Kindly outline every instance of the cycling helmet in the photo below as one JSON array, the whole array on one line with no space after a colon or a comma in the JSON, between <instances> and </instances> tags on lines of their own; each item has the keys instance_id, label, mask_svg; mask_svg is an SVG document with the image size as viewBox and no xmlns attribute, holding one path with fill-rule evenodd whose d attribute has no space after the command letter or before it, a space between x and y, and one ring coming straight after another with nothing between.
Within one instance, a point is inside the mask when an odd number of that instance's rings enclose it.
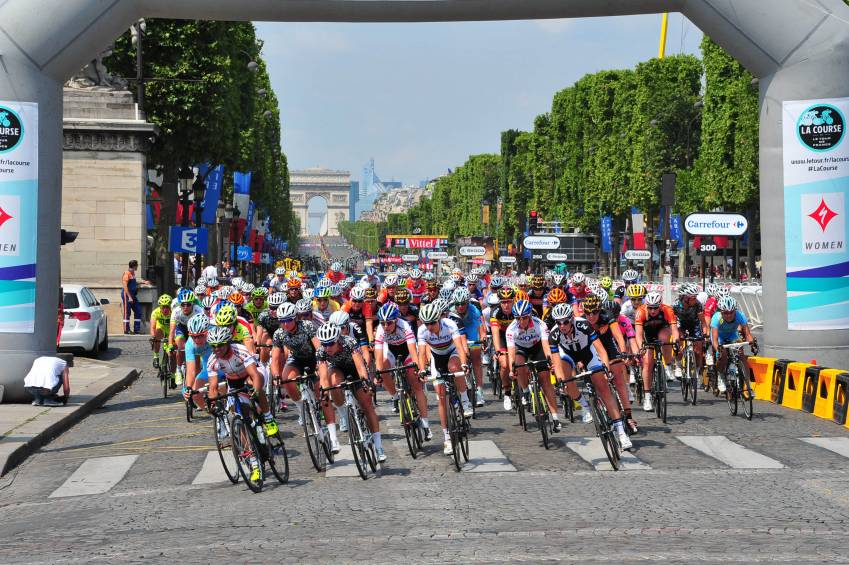
<instances>
[{"instance_id":1,"label":"cycling helmet","mask_svg":"<svg viewBox=\"0 0 849 565\"><path fill-rule=\"evenodd\" d=\"M215 291L214 294L215 297L220 300L226 300L231 293L231 289L228 287L222 287Z\"/></svg>"},{"instance_id":2,"label":"cycling helmet","mask_svg":"<svg viewBox=\"0 0 849 565\"><path fill-rule=\"evenodd\" d=\"M188 319L187 327L189 334L199 334L208 331L210 323L209 318L204 314L197 314Z\"/></svg>"},{"instance_id":3,"label":"cycling helmet","mask_svg":"<svg viewBox=\"0 0 849 565\"><path fill-rule=\"evenodd\" d=\"M252 290L251 295L252 299L260 298L264 298L268 296L268 289L264 287L257 287Z\"/></svg>"},{"instance_id":4,"label":"cycling helmet","mask_svg":"<svg viewBox=\"0 0 849 565\"><path fill-rule=\"evenodd\" d=\"M454 290L452 295L452 299L455 304L464 304L468 303L471 297L470 292L465 288L461 287Z\"/></svg>"},{"instance_id":5,"label":"cycling helmet","mask_svg":"<svg viewBox=\"0 0 849 565\"><path fill-rule=\"evenodd\" d=\"M550 305L562 303L566 301L567 299L566 293L560 288L554 288L548 293L547 300Z\"/></svg>"},{"instance_id":6,"label":"cycling helmet","mask_svg":"<svg viewBox=\"0 0 849 565\"><path fill-rule=\"evenodd\" d=\"M662 297L661 293L656 291L652 291L647 294L645 298L645 304L649 307L653 307L662 305Z\"/></svg>"},{"instance_id":7,"label":"cycling helmet","mask_svg":"<svg viewBox=\"0 0 849 565\"><path fill-rule=\"evenodd\" d=\"M208 331L208 336L207 341L212 346L227 344L232 340L232 329L228 326L213 326Z\"/></svg>"},{"instance_id":8,"label":"cycling helmet","mask_svg":"<svg viewBox=\"0 0 849 565\"><path fill-rule=\"evenodd\" d=\"M450 281L452 281L456 284L462 284L464 279L462 274L458 273L455 273L451 275L451 277Z\"/></svg>"},{"instance_id":9,"label":"cycling helmet","mask_svg":"<svg viewBox=\"0 0 849 565\"><path fill-rule=\"evenodd\" d=\"M219 309L215 316L215 324L219 326L230 326L236 323L238 315L235 307L229 304L226 304Z\"/></svg>"},{"instance_id":10,"label":"cycling helmet","mask_svg":"<svg viewBox=\"0 0 849 565\"><path fill-rule=\"evenodd\" d=\"M684 283L679 289L679 293L683 296L696 296L699 294L699 290L698 286L693 283Z\"/></svg>"},{"instance_id":11,"label":"cycling helmet","mask_svg":"<svg viewBox=\"0 0 849 565\"><path fill-rule=\"evenodd\" d=\"M173 299L169 294L163 294L159 297L158 302L158 306L163 307L170 307L171 303L172 303Z\"/></svg>"},{"instance_id":12,"label":"cycling helmet","mask_svg":"<svg viewBox=\"0 0 849 565\"><path fill-rule=\"evenodd\" d=\"M241 290L243 294L249 294L253 292L253 290L257 287L251 283L244 283Z\"/></svg>"},{"instance_id":13,"label":"cycling helmet","mask_svg":"<svg viewBox=\"0 0 849 565\"><path fill-rule=\"evenodd\" d=\"M286 272L285 268L281 267L277 267L275 270L274 274L277 276L285 276Z\"/></svg>"},{"instance_id":14,"label":"cycling helmet","mask_svg":"<svg viewBox=\"0 0 849 565\"><path fill-rule=\"evenodd\" d=\"M305 298L298 300L295 304L296 309L298 314L304 314L308 313L312 311L312 300Z\"/></svg>"},{"instance_id":15,"label":"cycling helmet","mask_svg":"<svg viewBox=\"0 0 849 565\"><path fill-rule=\"evenodd\" d=\"M499 298L497 294L493 292L488 295L486 299L486 302L488 306L493 307L497 306L499 303Z\"/></svg>"},{"instance_id":16,"label":"cycling helmet","mask_svg":"<svg viewBox=\"0 0 849 565\"><path fill-rule=\"evenodd\" d=\"M457 286L456 282L453 280L448 280L443 283L442 288L453 292L453 290L458 287Z\"/></svg>"},{"instance_id":17,"label":"cycling helmet","mask_svg":"<svg viewBox=\"0 0 849 565\"><path fill-rule=\"evenodd\" d=\"M422 306L419 312L419 319L426 324L438 321L441 315L441 310L436 301Z\"/></svg>"},{"instance_id":18,"label":"cycling helmet","mask_svg":"<svg viewBox=\"0 0 849 565\"><path fill-rule=\"evenodd\" d=\"M202 295L206 292L206 287L203 285L198 284L194 289L195 294L198 295Z\"/></svg>"},{"instance_id":19,"label":"cycling helmet","mask_svg":"<svg viewBox=\"0 0 849 565\"><path fill-rule=\"evenodd\" d=\"M599 285L604 289L609 289L611 288L613 283L612 279L608 276L603 276L599 281Z\"/></svg>"},{"instance_id":20,"label":"cycling helmet","mask_svg":"<svg viewBox=\"0 0 849 565\"><path fill-rule=\"evenodd\" d=\"M508 287L504 287L498 290L498 294L499 298L503 300L512 299L515 297L515 292L512 288Z\"/></svg>"},{"instance_id":21,"label":"cycling helmet","mask_svg":"<svg viewBox=\"0 0 849 565\"><path fill-rule=\"evenodd\" d=\"M422 278L422 271L417 268L413 268L410 273L410 277L414 280L418 280L418 279Z\"/></svg>"},{"instance_id":22,"label":"cycling helmet","mask_svg":"<svg viewBox=\"0 0 849 565\"><path fill-rule=\"evenodd\" d=\"M594 295L590 295L585 298L582 304L583 310L586 313L592 313L599 312L601 308L601 302L598 297Z\"/></svg>"},{"instance_id":23,"label":"cycling helmet","mask_svg":"<svg viewBox=\"0 0 849 565\"><path fill-rule=\"evenodd\" d=\"M342 266L340 262L333 262L330 267L330 271L338 272L342 271Z\"/></svg>"},{"instance_id":24,"label":"cycling helmet","mask_svg":"<svg viewBox=\"0 0 849 565\"><path fill-rule=\"evenodd\" d=\"M316 299L327 299L331 298L332 292L330 287L326 286L317 287L314 295Z\"/></svg>"},{"instance_id":25,"label":"cycling helmet","mask_svg":"<svg viewBox=\"0 0 849 565\"><path fill-rule=\"evenodd\" d=\"M623 282L627 285L634 284L638 282L639 276L638 272L632 269L627 269L622 275Z\"/></svg>"},{"instance_id":26,"label":"cycling helmet","mask_svg":"<svg viewBox=\"0 0 849 565\"><path fill-rule=\"evenodd\" d=\"M397 304L405 304L410 302L412 297L408 289L404 288L400 288L395 291L395 295L394 299Z\"/></svg>"},{"instance_id":27,"label":"cycling helmet","mask_svg":"<svg viewBox=\"0 0 849 565\"><path fill-rule=\"evenodd\" d=\"M336 342L339 338L341 334L341 330L337 325L330 323L325 323L317 330L316 336L322 345L330 345Z\"/></svg>"},{"instance_id":28,"label":"cycling helmet","mask_svg":"<svg viewBox=\"0 0 849 565\"><path fill-rule=\"evenodd\" d=\"M200 276L196 281L196 285L200 285L205 286L207 281L206 277L202 276Z\"/></svg>"},{"instance_id":29,"label":"cycling helmet","mask_svg":"<svg viewBox=\"0 0 849 565\"><path fill-rule=\"evenodd\" d=\"M330 287L330 289L331 297L335 298L341 296L343 290L340 284L335 284Z\"/></svg>"},{"instance_id":30,"label":"cycling helmet","mask_svg":"<svg viewBox=\"0 0 849 565\"><path fill-rule=\"evenodd\" d=\"M208 279L205 284L207 288L214 288L218 286L219 282L217 278L213 277L213 278Z\"/></svg>"},{"instance_id":31,"label":"cycling helmet","mask_svg":"<svg viewBox=\"0 0 849 565\"><path fill-rule=\"evenodd\" d=\"M642 298L646 296L646 290L643 285L638 283L634 283L627 287L626 293L629 298Z\"/></svg>"},{"instance_id":32,"label":"cycling helmet","mask_svg":"<svg viewBox=\"0 0 849 565\"><path fill-rule=\"evenodd\" d=\"M479 275L475 273L471 273L466 279L466 283L477 283L479 279Z\"/></svg>"},{"instance_id":33,"label":"cycling helmet","mask_svg":"<svg viewBox=\"0 0 849 565\"><path fill-rule=\"evenodd\" d=\"M445 287L441 288L438 294L439 298L446 301L450 301L453 295L454 289Z\"/></svg>"},{"instance_id":34,"label":"cycling helmet","mask_svg":"<svg viewBox=\"0 0 849 565\"><path fill-rule=\"evenodd\" d=\"M231 281L231 285L236 288L240 288L241 286L244 282L243 278L239 277L234 277Z\"/></svg>"},{"instance_id":35,"label":"cycling helmet","mask_svg":"<svg viewBox=\"0 0 849 565\"><path fill-rule=\"evenodd\" d=\"M717 297L718 285L714 283L708 283L705 290L708 295L716 298Z\"/></svg>"},{"instance_id":36,"label":"cycling helmet","mask_svg":"<svg viewBox=\"0 0 849 565\"><path fill-rule=\"evenodd\" d=\"M426 283L426 289L429 290L435 290L439 288L439 286L437 282L432 280Z\"/></svg>"},{"instance_id":37,"label":"cycling helmet","mask_svg":"<svg viewBox=\"0 0 849 565\"><path fill-rule=\"evenodd\" d=\"M491 290L496 291L503 287L504 281L502 277L498 276L494 276L490 282L490 286Z\"/></svg>"},{"instance_id":38,"label":"cycling helmet","mask_svg":"<svg viewBox=\"0 0 849 565\"><path fill-rule=\"evenodd\" d=\"M559 273L554 273L551 277L552 284L555 286L561 286L564 282L564 275Z\"/></svg>"},{"instance_id":39,"label":"cycling helmet","mask_svg":"<svg viewBox=\"0 0 849 565\"><path fill-rule=\"evenodd\" d=\"M209 309L215 304L217 300L218 299L211 295L207 296L205 296L202 300L202 304L203 308L208 310Z\"/></svg>"},{"instance_id":40,"label":"cycling helmet","mask_svg":"<svg viewBox=\"0 0 849 565\"><path fill-rule=\"evenodd\" d=\"M389 287L393 287L397 286L398 282L398 278L397 275L391 274L390 274L385 277L384 282L384 286Z\"/></svg>"},{"instance_id":41,"label":"cycling helmet","mask_svg":"<svg viewBox=\"0 0 849 565\"><path fill-rule=\"evenodd\" d=\"M343 310L339 310L330 315L328 322L337 326L341 328L347 326L350 321L350 317L348 313Z\"/></svg>"},{"instance_id":42,"label":"cycling helmet","mask_svg":"<svg viewBox=\"0 0 849 565\"><path fill-rule=\"evenodd\" d=\"M318 281L318 282L316 286L319 287L330 287L333 283L330 278L324 277Z\"/></svg>"},{"instance_id":43,"label":"cycling helmet","mask_svg":"<svg viewBox=\"0 0 849 565\"><path fill-rule=\"evenodd\" d=\"M293 319L296 318L298 312L295 304L287 302L280 305L277 310L277 315L278 319L283 320Z\"/></svg>"},{"instance_id":44,"label":"cycling helmet","mask_svg":"<svg viewBox=\"0 0 849 565\"><path fill-rule=\"evenodd\" d=\"M552 310L552 317L556 320L572 320L574 317L574 311L571 305L564 303L562 303L555 306Z\"/></svg>"},{"instance_id":45,"label":"cycling helmet","mask_svg":"<svg viewBox=\"0 0 849 565\"><path fill-rule=\"evenodd\" d=\"M602 304L602 309L606 311L610 314L612 318L617 319L621 312L621 305L617 302L613 300L605 300Z\"/></svg>"},{"instance_id":46,"label":"cycling helmet","mask_svg":"<svg viewBox=\"0 0 849 565\"><path fill-rule=\"evenodd\" d=\"M302 287L302 283L301 279L297 278L289 278L286 285L288 291L289 290L294 289L299 289Z\"/></svg>"},{"instance_id":47,"label":"cycling helmet","mask_svg":"<svg viewBox=\"0 0 849 565\"><path fill-rule=\"evenodd\" d=\"M608 292L601 288L598 288L593 290L592 295L598 298L600 300L599 301L603 302L608 299L609 295Z\"/></svg>"},{"instance_id":48,"label":"cycling helmet","mask_svg":"<svg viewBox=\"0 0 849 565\"><path fill-rule=\"evenodd\" d=\"M370 287L364 291L364 296L366 300L376 300L377 298L377 291L374 287Z\"/></svg>"},{"instance_id":49,"label":"cycling helmet","mask_svg":"<svg viewBox=\"0 0 849 565\"><path fill-rule=\"evenodd\" d=\"M404 267L399 267L396 271L397 276L400 278L404 278L408 276L408 270Z\"/></svg>"},{"instance_id":50,"label":"cycling helmet","mask_svg":"<svg viewBox=\"0 0 849 565\"><path fill-rule=\"evenodd\" d=\"M403 277L399 277L398 282L398 287L401 288L406 288L408 280L407 278Z\"/></svg>"},{"instance_id":51,"label":"cycling helmet","mask_svg":"<svg viewBox=\"0 0 849 565\"><path fill-rule=\"evenodd\" d=\"M235 292L228 296L227 300L236 306L241 306L245 304L245 300L244 295L239 292Z\"/></svg>"},{"instance_id":52,"label":"cycling helmet","mask_svg":"<svg viewBox=\"0 0 849 565\"><path fill-rule=\"evenodd\" d=\"M377 316L379 321L383 322L397 320L400 316L400 312L396 304L392 302L388 302L379 309Z\"/></svg>"},{"instance_id":53,"label":"cycling helmet","mask_svg":"<svg viewBox=\"0 0 849 565\"><path fill-rule=\"evenodd\" d=\"M515 300L519 301L520 300L529 300L529 298L528 293L523 290L519 290L515 292Z\"/></svg>"},{"instance_id":54,"label":"cycling helmet","mask_svg":"<svg viewBox=\"0 0 849 565\"><path fill-rule=\"evenodd\" d=\"M581 272L576 272L572 277L572 282L577 285L578 284L585 283L586 279L585 275Z\"/></svg>"},{"instance_id":55,"label":"cycling helmet","mask_svg":"<svg viewBox=\"0 0 849 565\"><path fill-rule=\"evenodd\" d=\"M545 278L541 275L534 275L531 280L531 287L535 289L540 289L544 288L545 282Z\"/></svg>"},{"instance_id":56,"label":"cycling helmet","mask_svg":"<svg viewBox=\"0 0 849 565\"><path fill-rule=\"evenodd\" d=\"M717 291L716 292L717 298L721 298L723 297L730 296L730 293L728 289L723 287L718 287Z\"/></svg>"},{"instance_id":57,"label":"cycling helmet","mask_svg":"<svg viewBox=\"0 0 849 565\"><path fill-rule=\"evenodd\" d=\"M269 295L268 300L268 306L272 308L277 308L286 301L286 297L284 293L280 292L276 292Z\"/></svg>"},{"instance_id":58,"label":"cycling helmet","mask_svg":"<svg viewBox=\"0 0 849 565\"><path fill-rule=\"evenodd\" d=\"M737 310L737 305L736 300L732 296L723 296L718 300L717 307L719 311L724 312L731 312Z\"/></svg>"},{"instance_id":59,"label":"cycling helmet","mask_svg":"<svg viewBox=\"0 0 849 565\"><path fill-rule=\"evenodd\" d=\"M450 309L450 302L447 300L442 298L438 298L431 303L435 305L439 310L440 314L447 313Z\"/></svg>"},{"instance_id":60,"label":"cycling helmet","mask_svg":"<svg viewBox=\"0 0 849 565\"><path fill-rule=\"evenodd\" d=\"M364 273L367 277L371 277L375 275L377 272L375 268L371 266L369 266L365 268Z\"/></svg>"},{"instance_id":61,"label":"cycling helmet","mask_svg":"<svg viewBox=\"0 0 849 565\"><path fill-rule=\"evenodd\" d=\"M190 303L194 303L196 300L196 295L191 290L187 289L181 289L178 293L177 297L179 304Z\"/></svg>"},{"instance_id":62,"label":"cycling helmet","mask_svg":"<svg viewBox=\"0 0 849 565\"><path fill-rule=\"evenodd\" d=\"M350 293L350 299L353 301L363 301L365 297L365 292L363 288L357 286L352 289Z\"/></svg>"},{"instance_id":63,"label":"cycling helmet","mask_svg":"<svg viewBox=\"0 0 849 565\"><path fill-rule=\"evenodd\" d=\"M512 313L514 317L519 317L528 316L533 313L533 307L529 301L525 300L518 300L513 304L512 309Z\"/></svg>"}]
</instances>

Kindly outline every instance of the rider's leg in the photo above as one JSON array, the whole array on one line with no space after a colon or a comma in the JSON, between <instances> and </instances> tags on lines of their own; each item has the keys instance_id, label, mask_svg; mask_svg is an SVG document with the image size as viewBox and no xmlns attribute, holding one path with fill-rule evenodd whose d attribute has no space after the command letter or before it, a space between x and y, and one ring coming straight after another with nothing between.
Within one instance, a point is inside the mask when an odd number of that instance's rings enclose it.
<instances>
[{"instance_id":1,"label":"rider's leg","mask_svg":"<svg viewBox=\"0 0 849 565\"><path fill-rule=\"evenodd\" d=\"M612 394L606 376L604 372L599 371L592 375L592 382L597 394L606 407L611 420L621 420L622 416L618 404Z\"/></svg>"},{"instance_id":2,"label":"rider's leg","mask_svg":"<svg viewBox=\"0 0 849 565\"><path fill-rule=\"evenodd\" d=\"M558 419L558 414L557 410L556 397L554 387L551 381L550 373L547 371L540 371L539 376L540 382L545 399L548 406L548 410L554 419Z\"/></svg>"},{"instance_id":3,"label":"rider's leg","mask_svg":"<svg viewBox=\"0 0 849 565\"><path fill-rule=\"evenodd\" d=\"M417 406L420 417L425 427L429 427L429 423L427 422L428 412L427 399L423 390L422 383L420 382L414 369L411 369L406 372L406 378L409 386L413 393Z\"/></svg>"},{"instance_id":4,"label":"rider's leg","mask_svg":"<svg viewBox=\"0 0 849 565\"><path fill-rule=\"evenodd\" d=\"M623 363L618 363L611 368L614 378L614 383L625 413L627 418L631 416L631 406L628 394L629 390L626 367Z\"/></svg>"},{"instance_id":5,"label":"rider's leg","mask_svg":"<svg viewBox=\"0 0 849 565\"><path fill-rule=\"evenodd\" d=\"M480 347L475 347L471 349L471 360L478 390L482 390L483 382L482 351Z\"/></svg>"}]
</instances>

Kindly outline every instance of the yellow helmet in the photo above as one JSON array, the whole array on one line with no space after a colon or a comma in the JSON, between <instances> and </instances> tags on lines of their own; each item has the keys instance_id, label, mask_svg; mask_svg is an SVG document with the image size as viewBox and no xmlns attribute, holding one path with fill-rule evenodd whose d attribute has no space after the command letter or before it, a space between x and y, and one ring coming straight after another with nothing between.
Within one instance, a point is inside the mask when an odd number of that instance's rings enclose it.
<instances>
[{"instance_id":1,"label":"yellow helmet","mask_svg":"<svg viewBox=\"0 0 849 565\"><path fill-rule=\"evenodd\" d=\"M641 298L645 297L646 293L646 288L641 284L638 283L627 286L626 293L629 298Z\"/></svg>"},{"instance_id":2,"label":"yellow helmet","mask_svg":"<svg viewBox=\"0 0 849 565\"><path fill-rule=\"evenodd\" d=\"M236 323L238 314L234 306L228 304L221 307L215 317L215 324L219 326L230 326Z\"/></svg>"}]
</instances>

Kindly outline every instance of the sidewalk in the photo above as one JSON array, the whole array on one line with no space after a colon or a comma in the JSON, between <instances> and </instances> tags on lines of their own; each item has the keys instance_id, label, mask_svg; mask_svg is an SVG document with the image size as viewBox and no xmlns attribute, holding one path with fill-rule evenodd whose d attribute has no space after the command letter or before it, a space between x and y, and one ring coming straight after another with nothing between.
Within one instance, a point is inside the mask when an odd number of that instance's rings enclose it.
<instances>
[{"instance_id":1,"label":"sidewalk","mask_svg":"<svg viewBox=\"0 0 849 565\"><path fill-rule=\"evenodd\" d=\"M71 372L71 397L67 406L53 408L26 404L0 404L0 477L42 446L81 420L138 377L137 369L108 362L76 357Z\"/></svg>"}]
</instances>

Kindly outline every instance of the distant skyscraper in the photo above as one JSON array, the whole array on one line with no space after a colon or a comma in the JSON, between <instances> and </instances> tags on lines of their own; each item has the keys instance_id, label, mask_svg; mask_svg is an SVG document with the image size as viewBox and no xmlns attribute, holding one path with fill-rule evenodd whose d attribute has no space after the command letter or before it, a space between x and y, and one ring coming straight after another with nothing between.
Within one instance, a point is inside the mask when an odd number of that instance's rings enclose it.
<instances>
[{"instance_id":1,"label":"distant skyscraper","mask_svg":"<svg viewBox=\"0 0 849 565\"><path fill-rule=\"evenodd\" d=\"M353 220L357 218L356 211L356 207L359 200L360 192L360 182L352 180L350 185L349 198L349 217Z\"/></svg>"}]
</instances>

